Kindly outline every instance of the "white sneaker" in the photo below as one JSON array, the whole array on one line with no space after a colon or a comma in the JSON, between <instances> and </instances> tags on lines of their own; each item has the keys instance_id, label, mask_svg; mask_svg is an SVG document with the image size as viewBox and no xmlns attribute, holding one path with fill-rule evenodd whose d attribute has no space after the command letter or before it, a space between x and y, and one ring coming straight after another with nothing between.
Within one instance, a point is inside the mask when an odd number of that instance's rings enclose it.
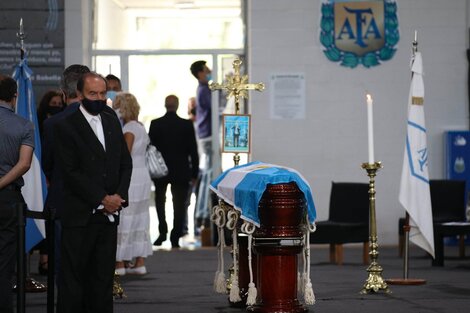
<instances>
[{"instance_id":1,"label":"white sneaker","mask_svg":"<svg viewBox=\"0 0 470 313\"><path fill-rule=\"evenodd\" d=\"M145 266L141 266L139 267L128 268L125 270L127 274L142 275L148 274Z\"/></svg>"},{"instance_id":2,"label":"white sneaker","mask_svg":"<svg viewBox=\"0 0 470 313\"><path fill-rule=\"evenodd\" d=\"M124 276L126 273L126 269L124 268L116 268L115 270L115 274L120 276Z\"/></svg>"}]
</instances>

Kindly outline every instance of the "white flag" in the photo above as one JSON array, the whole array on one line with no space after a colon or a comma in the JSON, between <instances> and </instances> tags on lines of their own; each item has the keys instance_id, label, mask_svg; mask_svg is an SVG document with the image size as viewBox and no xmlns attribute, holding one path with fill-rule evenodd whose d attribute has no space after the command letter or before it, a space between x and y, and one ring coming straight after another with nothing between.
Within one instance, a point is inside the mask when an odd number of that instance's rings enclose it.
<instances>
[{"instance_id":1,"label":"white flag","mask_svg":"<svg viewBox=\"0 0 470 313\"><path fill-rule=\"evenodd\" d=\"M417 52L412 60L411 71L412 69L412 76L408 106L408 110L407 133L400 189L399 200L409 215L410 233L410 240L417 245L429 253L434 257L433 223L428 168L428 151L427 144L424 111L424 91L422 58L420 52Z\"/></svg>"}]
</instances>

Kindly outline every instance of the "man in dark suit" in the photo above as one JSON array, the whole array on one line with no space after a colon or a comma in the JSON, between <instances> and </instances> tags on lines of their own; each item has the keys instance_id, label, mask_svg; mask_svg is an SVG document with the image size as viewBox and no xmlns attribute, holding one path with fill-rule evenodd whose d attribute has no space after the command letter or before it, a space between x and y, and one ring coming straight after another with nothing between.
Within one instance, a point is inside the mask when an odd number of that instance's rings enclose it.
<instances>
[{"instance_id":1,"label":"man in dark suit","mask_svg":"<svg viewBox=\"0 0 470 313\"><path fill-rule=\"evenodd\" d=\"M117 235L118 213L121 208L127 206L128 191L132 170L132 161L123 136L121 127L115 115L106 110L106 80L100 75L91 72L83 75L77 83L77 91L80 101L79 109L56 123L54 143L56 158L60 163L64 183L63 188L64 207L61 212L62 238L61 245L61 262L57 310L62 313L97 312L113 312L113 282Z\"/></svg>"},{"instance_id":2,"label":"man in dark suit","mask_svg":"<svg viewBox=\"0 0 470 313\"><path fill-rule=\"evenodd\" d=\"M61 227L60 220L61 210L64 205L63 194L63 180L61 170L57 160L55 160L54 140L55 126L57 122L77 111L80 105L80 99L77 93L77 83L83 74L91 72L87 66L79 64L74 64L67 67L62 74L61 85L61 89L63 93L63 99L66 105L65 109L61 112L45 120L43 127L42 148L42 167L46 177L48 186L48 191L45 203L45 210L54 209L56 218L55 223L55 267L56 279L59 279L58 274L60 266L60 249ZM105 111L115 114L111 108L105 106Z\"/></svg>"},{"instance_id":3,"label":"man in dark suit","mask_svg":"<svg viewBox=\"0 0 470 313\"><path fill-rule=\"evenodd\" d=\"M176 113L178 108L179 102L178 98L174 95L168 95L165 100L165 105L167 112L163 117L153 120L150 125L149 136L151 141L162 154L170 173L165 177L154 180L155 188L155 198L157 213L159 221L159 236L153 245L160 245L166 240L168 228L165 218L165 214L166 190L169 183L171 187L174 215L174 222L170 237L172 247L179 248L179 238L182 236L184 224L187 213L187 197L190 186L196 182L199 169L199 160L194 128L192 122L188 120L180 118Z\"/></svg>"}]
</instances>

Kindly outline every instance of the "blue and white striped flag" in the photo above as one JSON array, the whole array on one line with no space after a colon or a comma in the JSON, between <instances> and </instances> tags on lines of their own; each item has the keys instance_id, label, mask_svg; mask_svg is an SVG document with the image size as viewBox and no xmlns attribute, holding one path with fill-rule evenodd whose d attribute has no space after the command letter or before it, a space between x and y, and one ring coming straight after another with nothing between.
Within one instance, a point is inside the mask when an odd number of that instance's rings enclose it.
<instances>
[{"instance_id":1,"label":"blue and white striped flag","mask_svg":"<svg viewBox=\"0 0 470 313\"><path fill-rule=\"evenodd\" d=\"M27 65L26 57L19 64L15 68L13 76L18 85L18 93L16 110L17 114L29 120L33 123L35 131L34 137L35 139L35 146L31 166L28 172L23 176L25 184L22 189L22 193L29 210L42 212L47 191L45 176L41 168L41 147L36 108L31 79L32 73L31 69ZM39 220L27 219L26 230L26 252L32 248L45 237L45 225L44 220Z\"/></svg>"},{"instance_id":2,"label":"blue and white striped flag","mask_svg":"<svg viewBox=\"0 0 470 313\"><path fill-rule=\"evenodd\" d=\"M310 186L300 173L292 169L280 166L255 161L241 166L235 167L224 172L212 182L210 189L214 191L220 198L241 212L241 218L250 222L259 227L260 223L258 215L258 204L268 184L275 184L295 182L304 195L307 203L307 207L308 219L311 224L316 220L316 212Z\"/></svg>"},{"instance_id":3,"label":"blue and white striped flag","mask_svg":"<svg viewBox=\"0 0 470 313\"><path fill-rule=\"evenodd\" d=\"M433 223L428 168L428 154L424 110L424 85L422 76L423 72L421 52L416 52L412 64L412 79L411 83L408 107L408 112L407 133L399 196L399 200L409 215L410 235L410 240L417 245L429 253L434 257Z\"/></svg>"}]
</instances>

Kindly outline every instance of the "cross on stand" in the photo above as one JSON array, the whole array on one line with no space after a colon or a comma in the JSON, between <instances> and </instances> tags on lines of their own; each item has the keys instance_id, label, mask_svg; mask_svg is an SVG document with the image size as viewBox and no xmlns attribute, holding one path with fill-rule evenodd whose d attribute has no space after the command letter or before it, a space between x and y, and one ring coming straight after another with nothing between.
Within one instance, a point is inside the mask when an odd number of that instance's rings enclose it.
<instances>
[{"instance_id":1,"label":"cross on stand","mask_svg":"<svg viewBox=\"0 0 470 313\"><path fill-rule=\"evenodd\" d=\"M248 90L252 90L263 91L265 87L264 83L248 83L248 75L240 75L240 67L243 62L239 59L235 59L233 63L234 74L226 76L226 82L221 84L217 83L212 83L208 86L212 91L219 90L228 90L227 99L234 97L235 99L235 115L240 115L240 98L248 99ZM233 158L235 166L239 165L240 158L239 153L241 152L234 152L234 158Z\"/></svg>"},{"instance_id":2,"label":"cross on stand","mask_svg":"<svg viewBox=\"0 0 470 313\"><path fill-rule=\"evenodd\" d=\"M239 165L240 158L239 153L249 153L250 139L250 116L247 114L240 114L240 102L241 98L248 99L248 90L252 90L263 91L266 86L262 83L253 84L248 82L248 75L240 75L240 67L243 62L239 59L234 59L233 64L234 74L226 76L226 80L223 84L212 83L208 86L212 91L219 90L227 90L227 100L234 96L235 110L234 114L224 114L222 125L223 129L222 152L230 152L234 153L233 159L235 167ZM237 241L237 222L240 217L240 213L234 208L225 203L222 199L219 199L219 206L213 207L217 209L213 212L222 216L227 216L227 222L230 218L233 224L232 236L233 240L232 256L234 261L233 265L229 268L230 276L227 281L227 285L230 289L230 293L229 302L233 305L238 305L242 300L242 293L248 297L252 292L252 288L248 291L248 281L246 288L239 288L238 283L238 264L239 252ZM215 287L220 291L225 292L227 288L223 286L226 278L220 279L220 271L217 281L222 281L222 284L216 284ZM229 129L233 129L233 138L231 142L226 133ZM222 225L219 229L221 235L224 233ZM218 245L221 250L222 245ZM242 133L245 137L244 141ZM251 259L251 255L247 258Z\"/></svg>"}]
</instances>

